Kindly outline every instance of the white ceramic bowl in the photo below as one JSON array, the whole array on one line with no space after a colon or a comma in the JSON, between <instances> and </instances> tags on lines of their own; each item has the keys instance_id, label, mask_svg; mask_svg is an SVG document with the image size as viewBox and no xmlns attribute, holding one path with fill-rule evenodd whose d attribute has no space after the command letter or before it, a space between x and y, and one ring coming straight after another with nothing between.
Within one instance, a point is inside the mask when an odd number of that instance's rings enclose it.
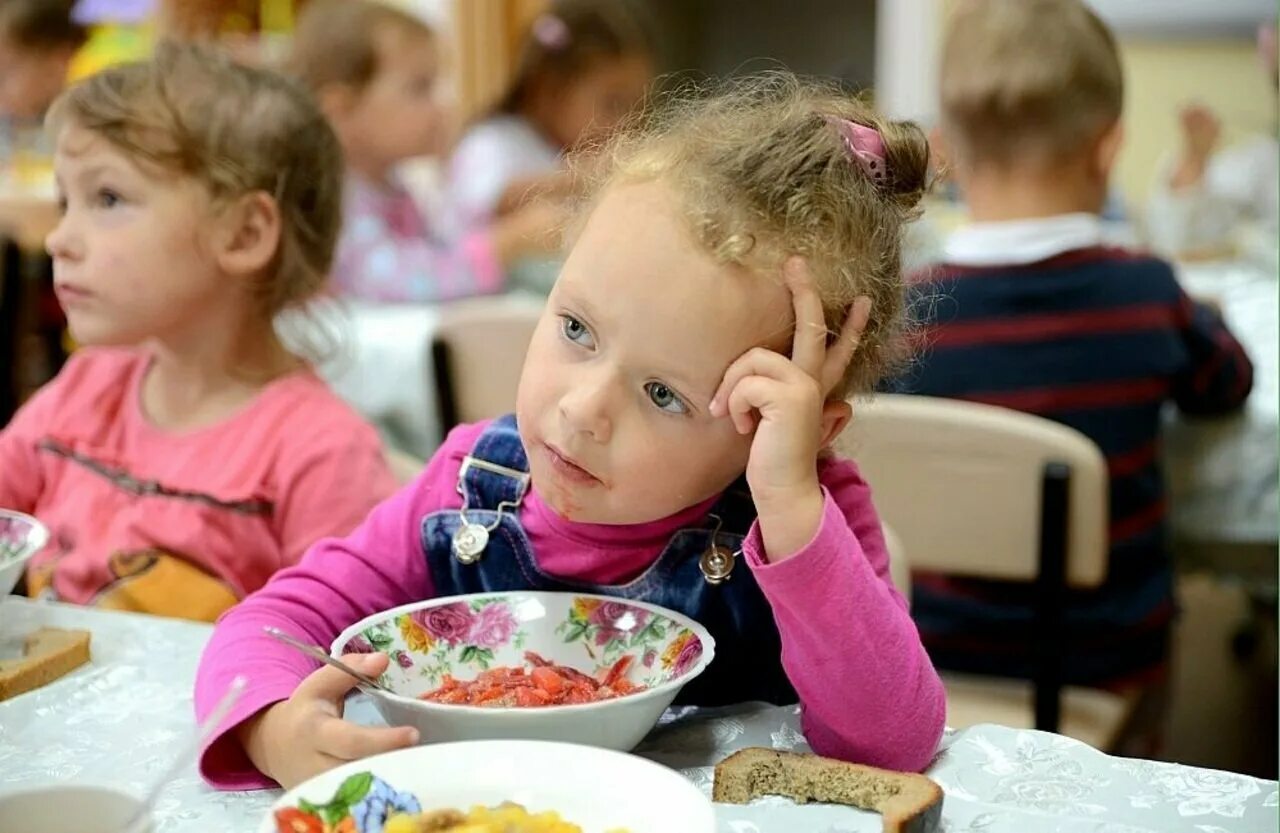
<instances>
[{"instance_id":1,"label":"white ceramic bowl","mask_svg":"<svg viewBox=\"0 0 1280 833\"><path fill-rule=\"evenodd\" d=\"M380 680L396 693L369 690L377 709L389 724L416 726L425 742L489 739L555 740L628 751L641 741L684 685L701 673L714 658L714 640L701 625L677 612L652 605L601 596L539 592L509 592L438 598L397 608L368 617L342 632L330 647L333 655L378 650L390 654L392 664ZM550 661L596 676L626 654L633 658L627 679L647 689L606 701L572 705L503 708L431 703L417 698L441 685L446 672L459 680L471 680L489 666L525 666L524 651L533 651Z\"/></svg>"},{"instance_id":2,"label":"white ceramic bowl","mask_svg":"<svg viewBox=\"0 0 1280 833\"><path fill-rule=\"evenodd\" d=\"M64 784L17 792L0 794L0 831L19 833L85 833L89 831L101 831L105 833L122 830L138 810L141 802L134 796L112 789L93 786ZM142 826L133 827L131 833L147 833L153 828L148 821Z\"/></svg>"},{"instance_id":3,"label":"white ceramic bowl","mask_svg":"<svg viewBox=\"0 0 1280 833\"><path fill-rule=\"evenodd\" d=\"M381 824L394 808L423 811L452 808L466 812L475 805L492 806L508 801L521 804L531 813L552 810L587 833L624 829L629 833L715 833L714 809L707 797L678 772L630 754L579 745L538 741L473 741L408 748L353 762L313 778L280 797L259 827L260 833L320 829L321 814L330 814L331 827L363 833L381 829ZM278 827L276 814L283 811Z\"/></svg>"},{"instance_id":4,"label":"white ceramic bowl","mask_svg":"<svg viewBox=\"0 0 1280 833\"><path fill-rule=\"evenodd\" d=\"M49 531L40 521L28 515L10 510L0 509L0 597L9 595L23 572L27 561L47 544L49 537Z\"/></svg>"}]
</instances>

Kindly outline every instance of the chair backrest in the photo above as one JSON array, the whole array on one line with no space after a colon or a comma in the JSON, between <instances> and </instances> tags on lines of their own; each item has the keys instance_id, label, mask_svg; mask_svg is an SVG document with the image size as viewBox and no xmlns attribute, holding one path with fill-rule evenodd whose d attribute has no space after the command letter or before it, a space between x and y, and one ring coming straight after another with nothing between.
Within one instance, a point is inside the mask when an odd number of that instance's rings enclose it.
<instances>
[{"instance_id":1,"label":"chair backrest","mask_svg":"<svg viewBox=\"0 0 1280 833\"><path fill-rule=\"evenodd\" d=\"M854 418L837 443L837 450L855 460L870 485L881 517L896 530L910 556L912 569L967 577L1032 582L1040 572L1042 496L1046 467L1056 463L1068 466L1066 580L1073 587L1094 587L1104 580L1107 566L1108 482L1104 458L1094 442L1075 430L1040 417L993 406L937 398L884 394L867 401L854 401Z\"/></svg>"},{"instance_id":2,"label":"chair backrest","mask_svg":"<svg viewBox=\"0 0 1280 833\"><path fill-rule=\"evenodd\" d=\"M525 354L544 305L541 301L522 297L473 299L451 305L442 312L434 334L432 349L432 362L439 407L442 434L458 424L496 417L514 410L518 385Z\"/></svg>"}]
</instances>

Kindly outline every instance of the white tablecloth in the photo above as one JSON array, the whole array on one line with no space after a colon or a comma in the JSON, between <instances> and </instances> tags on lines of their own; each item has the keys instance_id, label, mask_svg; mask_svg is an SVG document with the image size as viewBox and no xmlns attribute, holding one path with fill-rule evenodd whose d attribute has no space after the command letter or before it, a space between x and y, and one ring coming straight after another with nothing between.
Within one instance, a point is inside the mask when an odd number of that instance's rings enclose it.
<instances>
[{"instance_id":1,"label":"white tablecloth","mask_svg":"<svg viewBox=\"0 0 1280 833\"><path fill-rule=\"evenodd\" d=\"M143 793L192 730L191 688L197 660L210 631L209 626L6 598L0 604L0 645L41 624L91 629L93 662L49 686L0 704L0 793L73 779ZM1279 825L1277 783L1225 772L1109 757L1078 742L1055 735L988 725L948 734L928 773L946 792L943 816L945 833L1271 833ZM795 709L749 704L717 712L671 711L638 752L680 770L709 791L712 764L734 749L755 745L804 750ZM211 790L198 778L193 764L165 789L155 813L155 833L252 833L279 792L224 793ZM720 833L869 833L880 830L878 816L841 807L796 805L767 798L750 806L716 805ZM376 721L368 704L353 700L348 710L356 719Z\"/></svg>"},{"instance_id":2,"label":"white tablecloth","mask_svg":"<svg viewBox=\"0 0 1280 833\"><path fill-rule=\"evenodd\" d=\"M1277 472L1280 465L1280 335L1280 284L1275 273L1244 262L1180 265L1179 278L1187 292L1195 297L1212 300L1220 306L1225 320L1244 346L1254 365L1254 388L1242 412L1228 417L1196 419L1171 416L1166 426L1166 460L1168 464L1174 533L1181 540L1198 544L1275 545L1280 524L1280 497L1277 490Z\"/></svg>"}]
</instances>

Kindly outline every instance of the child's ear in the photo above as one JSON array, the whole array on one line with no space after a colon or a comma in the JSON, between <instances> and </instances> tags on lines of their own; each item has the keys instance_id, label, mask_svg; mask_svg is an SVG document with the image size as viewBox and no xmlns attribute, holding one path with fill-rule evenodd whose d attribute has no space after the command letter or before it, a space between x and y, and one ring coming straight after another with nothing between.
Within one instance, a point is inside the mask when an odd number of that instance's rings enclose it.
<instances>
[{"instance_id":1,"label":"child's ear","mask_svg":"<svg viewBox=\"0 0 1280 833\"><path fill-rule=\"evenodd\" d=\"M851 420L852 414L852 406L845 400L828 400L823 407L821 417L822 436L819 448L825 449L834 443Z\"/></svg>"},{"instance_id":2,"label":"child's ear","mask_svg":"<svg viewBox=\"0 0 1280 833\"><path fill-rule=\"evenodd\" d=\"M219 265L226 273L234 275L253 275L259 273L270 265L279 247L282 230L280 210L276 200L264 191L255 191L243 197L224 211L216 252Z\"/></svg>"},{"instance_id":3,"label":"child's ear","mask_svg":"<svg viewBox=\"0 0 1280 833\"><path fill-rule=\"evenodd\" d=\"M1124 131L1121 123L1118 119L1100 135L1095 146L1093 163L1099 176L1104 179L1108 178L1115 164L1124 139Z\"/></svg>"},{"instance_id":4,"label":"child's ear","mask_svg":"<svg viewBox=\"0 0 1280 833\"><path fill-rule=\"evenodd\" d=\"M360 98L360 93L356 88L348 84L330 84L317 91L316 98L322 112L331 123L337 124L343 121L354 109Z\"/></svg>"}]
</instances>

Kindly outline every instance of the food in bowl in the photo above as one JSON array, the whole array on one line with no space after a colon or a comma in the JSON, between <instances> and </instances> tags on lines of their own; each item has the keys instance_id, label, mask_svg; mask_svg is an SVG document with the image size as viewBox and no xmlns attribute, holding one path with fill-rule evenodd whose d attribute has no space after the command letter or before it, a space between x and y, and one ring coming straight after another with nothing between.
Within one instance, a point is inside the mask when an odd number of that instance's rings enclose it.
<instances>
[{"instance_id":1,"label":"food in bowl","mask_svg":"<svg viewBox=\"0 0 1280 833\"><path fill-rule=\"evenodd\" d=\"M631 683L625 675L633 660L632 655L624 655L596 678L570 667L556 664L531 651L525 651L525 660L531 668L502 666L485 671L472 681L460 681L447 673L441 686L421 695L421 699L430 702L491 707L536 707L597 702L646 690L644 686Z\"/></svg>"},{"instance_id":2,"label":"food in bowl","mask_svg":"<svg viewBox=\"0 0 1280 833\"><path fill-rule=\"evenodd\" d=\"M280 796L262 818L254 833L384 833L388 819L403 814L420 820L425 811L454 808L465 814L477 807L499 810L509 803L520 804L535 819L551 810L584 833L716 833L715 812L708 796L682 773L641 757L607 749L560 742L521 740L486 740L413 746L347 763L317 775ZM515 714L543 715L546 710L509 710ZM488 710L470 709L476 713L490 714Z\"/></svg>"},{"instance_id":3,"label":"food in bowl","mask_svg":"<svg viewBox=\"0 0 1280 833\"><path fill-rule=\"evenodd\" d=\"M489 739L557 740L627 751L641 741L682 688L701 673L714 659L714 640L702 625L676 611L629 600L573 593L513 591L440 598L398 607L368 617L343 631L331 645L331 655L379 651L392 660L378 681L390 690L365 690L384 720L391 725L415 727L428 743ZM488 671L526 666L528 651L548 663L601 681L619 673L626 679L627 695L580 702L548 703L536 709L503 702L497 707L461 702L438 702L461 681L475 680ZM435 700L422 697L439 691Z\"/></svg>"},{"instance_id":4,"label":"food in bowl","mask_svg":"<svg viewBox=\"0 0 1280 833\"><path fill-rule=\"evenodd\" d=\"M422 811L420 800L411 794L399 791L370 772L358 772L344 780L330 801L322 805L300 800L297 805L276 809L273 813L278 833L584 833L583 828L564 819L554 809L532 813L520 804L508 801L492 807L476 806L465 812L452 808ZM629 833L625 829L613 828L605 833Z\"/></svg>"}]
</instances>

